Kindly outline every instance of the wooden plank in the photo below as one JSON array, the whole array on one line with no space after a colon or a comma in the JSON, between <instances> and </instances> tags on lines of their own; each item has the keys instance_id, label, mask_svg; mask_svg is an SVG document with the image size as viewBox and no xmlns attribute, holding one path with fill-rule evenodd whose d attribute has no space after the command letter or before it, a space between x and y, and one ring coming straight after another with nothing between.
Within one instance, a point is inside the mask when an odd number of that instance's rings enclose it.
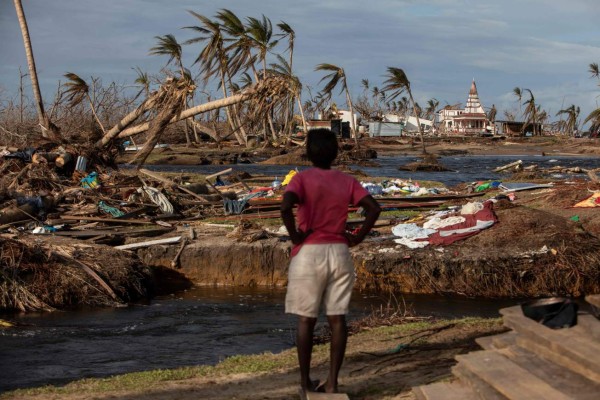
<instances>
[{"instance_id":1,"label":"wooden plank","mask_svg":"<svg viewBox=\"0 0 600 400\"><path fill-rule=\"evenodd\" d=\"M600 384L589 380L581 375L561 366L542 358L531 352L516 345L512 345L499 350L498 352L526 370L546 382L551 386L567 395L570 398L577 399L594 400L598 399L600 392Z\"/></svg>"},{"instance_id":2,"label":"wooden plank","mask_svg":"<svg viewBox=\"0 0 600 400\"><path fill-rule=\"evenodd\" d=\"M126 245L115 246L114 249L125 250L130 250L144 247L148 247L153 245L168 244L176 243L180 241L182 237L180 235L175 237L165 238L142 242L128 244Z\"/></svg>"},{"instance_id":3,"label":"wooden plank","mask_svg":"<svg viewBox=\"0 0 600 400\"><path fill-rule=\"evenodd\" d=\"M473 390L480 399L491 400L506 400L506 397L497 392L496 390L478 377L464 366L459 363L455 365L451 368L453 375L459 378L459 381L468 386Z\"/></svg>"},{"instance_id":4,"label":"wooden plank","mask_svg":"<svg viewBox=\"0 0 600 400\"><path fill-rule=\"evenodd\" d=\"M516 340L518 345L524 348L587 377L587 378L600 383L600 357L590 357L590 354L600 354L600 343L584 332L573 328L551 329L523 315L518 306L500 310L503 317L504 325L519 333Z\"/></svg>"},{"instance_id":5,"label":"wooden plank","mask_svg":"<svg viewBox=\"0 0 600 400\"><path fill-rule=\"evenodd\" d=\"M474 400L478 399L473 390L457 381L451 382L438 382L413 388L412 390L418 400Z\"/></svg>"},{"instance_id":6,"label":"wooden plank","mask_svg":"<svg viewBox=\"0 0 600 400\"><path fill-rule=\"evenodd\" d=\"M230 173L234 170L232 168L228 168L228 169L222 171L209 175L205 176L205 179L208 180L226 174Z\"/></svg>"},{"instance_id":7,"label":"wooden plank","mask_svg":"<svg viewBox=\"0 0 600 400\"><path fill-rule=\"evenodd\" d=\"M589 314L579 314L576 327L571 328L577 331L581 331L581 335L587 335L591 336L595 340L600 342L600 320L593 316Z\"/></svg>"},{"instance_id":8,"label":"wooden plank","mask_svg":"<svg viewBox=\"0 0 600 400\"><path fill-rule=\"evenodd\" d=\"M112 218L99 217L81 216L61 215L60 218L61 220L72 221L87 221L102 222L106 222L126 224L142 224L146 225L150 224L154 224L154 222L149 220L130 219Z\"/></svg>"},{"instance_id":9,"label":"wooden plank","mask_svg":"<svg viewBox=\"0 0 600 400\"><path fill-rule=\"evenodd\" d=\"M571 398L558 390L557 390L525 369L516 364L505 357L494 351L478 351L463 355L455 356L461 365L493 388L499 393L509 399L548 400L546 399L561 400L566 400Z\"/></svg>"},{"instance_id":10,"label":"wooden plank","mask_svg":"<svg viewBox=\"0 0 600 400\"><path fill-rule=\"evenodd\" d=\"M142 236L152 234L158 234L172 231L172 228L156 227L138 229L140 228L132 229L128 229L124 227L122 229L110 230L109 229L103 230L98 229L77 231L58 231L50 233L49 234L57 236L61 236L85 238L89 238L105 234L116 235L125 235L133 237L138 236Z\"/></svg>"},{"instance_id":11,"label":"wooden plank","mask_svg":"<svg viewBox=\"0 0 600 400\"><path fill-rule=\"evenodd\" d=\"M310 392L306 392L306 400L349 400L349 398L347 394L343 393L326 393Z\"/></svg>"},{"instance_id":12,"label":"wooden plank","mask_svg":"<svg viewBox=\"0 0 600 400\"><path fill-rule=\"evenodd\" d=\"M139 172L150 177L174 187L175 187L184 192L194 197L199 200L203 203L208 203L208 201L199 195L189 190L184 187L179 185L167 178L146 169L139 169Z\"/></svg>"}]
</instances>

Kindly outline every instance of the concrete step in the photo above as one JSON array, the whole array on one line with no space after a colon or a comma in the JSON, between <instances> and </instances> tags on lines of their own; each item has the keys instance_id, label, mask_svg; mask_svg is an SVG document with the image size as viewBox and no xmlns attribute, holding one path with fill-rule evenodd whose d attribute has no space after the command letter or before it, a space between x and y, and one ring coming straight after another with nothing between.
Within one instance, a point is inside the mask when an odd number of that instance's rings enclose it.
<instances>
[{"instance_id":1,"label":"concrete step","mask_svg":"<svg viewBox=\"0 0 600 400\"><path fill-rule=\"evenodd\" d=\"M596 356L600 353L600 343L580 328L551 329L523 315L519 306L500 310L503 317L504 325L512 329L517 333L516 343L523 348L557 364L567 368L596 382L600 382L600 357Z\"/></svg>"},{"instance_id":2,"label":"concrete step","mask_svg":"<svg viewBox=\"0 0 600 400\"><path fill-rule=\"evenodd\" d=\"M516 333L512 332L508 332L496 335L481 337L475 339L476 343L480 345L483 349L488 350L500 349L515 344Z\"/></svg>"},{"instance_id":3,"label":"concrete step","mask_svg":"<svg viewBox=\"0 0 600 400\"><path fill-rule=\"evenodd\" d=\"M584 314L582 313L578 315L577 325L572 328L576 331L581 331L581 335L588 335L592 337L595 341L600 341L600 320L596 318L590 314Z\"/></svg>"},{"instance_id":4,"label":"concrete step","mask_svg":"<svg viewBox=\"0 0 600 400\"><path fill-rule=\"evenodd\" d=\"M535 400L565 400L571 398L550 385L527 370L521 367L496 351L485 350L456 356L458 363L452 371L458 374L463 382L470 384L480 397L486 399Z\"/></svg>"},{"instance_id":5,"label":"concrete step","mask_svg":"<svg viewBox=\"0 0 600 400\"><path fill-rule=\"evenodd\" d=\"M413 388L412 391L417 400L475 400L479 399L471 388L457 381L451 382L438 382Z\"/></svg>"},{"instance_id":6,"label":"concrete step","mask_svg":"<svg viewBox=\"0 0 600 400\"><path fill-rule=\"evenodd\" d=\"M565 394L570 398L580 400L594 400L598 399L600 392L600 384L592 381L564 367L557 365L534 354L516 345L511 345L496 351L500 354L545 382L549 385Z\"/></svg>"}]
</instances>

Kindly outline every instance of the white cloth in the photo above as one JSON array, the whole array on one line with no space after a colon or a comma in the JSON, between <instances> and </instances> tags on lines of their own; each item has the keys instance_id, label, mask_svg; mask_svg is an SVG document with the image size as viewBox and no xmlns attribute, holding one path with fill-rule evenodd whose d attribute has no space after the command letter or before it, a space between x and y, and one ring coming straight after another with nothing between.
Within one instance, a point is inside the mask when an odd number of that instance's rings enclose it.
<instances>
[{"instance_id":1,"label":"white cloth","mask_svg":"<svg viewBox=\"0 0 600 400\"><path fill-rule=\"evenodd\" d=\"M398 224L392 228L392 233L396 236L411 239L421 239L426 238L430 235L436 232L434 229L425 229L420 227L413 223L408 224Z\"/></svg>"},{"instance_id":2,"label":"white cloth","mask_svg":"<svg viewBox=\"0 0 600 400\"><path fill-rule=\"evenodd\" d=\"M437 230L444 227L464 222L466 218L459 216L454 216L445 218L434 217L430 219L423 224L423 228L431 229L435 229Z\"/></svg>"},{"instance_id":3,"label":"white cloth","mask_svg":"<svg viewBox=\"0 0 600 400\"><path fill-rule=\"evenodd\" d=\"M481 202L470 202L464 205L463 205L460 212L462 215L473 214L477 213L479 211L483 210L484 206Z\"/></svg>"}]
</instances>

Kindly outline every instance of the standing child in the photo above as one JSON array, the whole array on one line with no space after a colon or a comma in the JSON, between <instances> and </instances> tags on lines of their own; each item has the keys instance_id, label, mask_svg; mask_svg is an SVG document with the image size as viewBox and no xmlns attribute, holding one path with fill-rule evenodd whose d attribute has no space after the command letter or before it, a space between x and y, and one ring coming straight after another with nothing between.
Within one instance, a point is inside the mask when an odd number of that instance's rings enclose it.
<instances>
[{"instance_id":1,"label":"standing child","mask_svg":"<svg viewBox=\"0 0 600 400\"><path fill-rule=\"evenodd\" d=\"M337 156L338 146L335 134L328 129L316 129L308 132L306 146L306 155L315 167L296 174L286 188L281 207L281 215L293 244L288 275L288 283L285 304L286 313L298 314L297 338L296 338L302 390L334 393L338 392L338 375L344 358L347 339L346 317L355 277L353 262L348 248L361 242L374 225L380 213L380 207L355 178L330 167ZM321 385L310 379L310 367L313 343L313 333L321 306L325 314L332 332L330 352L330 368L327 380ZM356 235L348 234L345 229L349 204L361 206L366 212L365 222ZM297 215L298 226L294 218L293 208L298 205Z\"/></svg>"}]
</instances>

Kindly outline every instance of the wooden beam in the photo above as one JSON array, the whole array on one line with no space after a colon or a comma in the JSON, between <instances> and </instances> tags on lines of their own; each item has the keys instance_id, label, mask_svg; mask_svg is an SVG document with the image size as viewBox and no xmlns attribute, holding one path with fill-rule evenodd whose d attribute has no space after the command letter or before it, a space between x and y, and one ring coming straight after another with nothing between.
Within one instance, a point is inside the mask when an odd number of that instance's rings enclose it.
<instances>
[{"instance_id":1,"label":"wooden beam","mask_svg":"<svg viewBox=\"0 0 600 400\"><path fill-rule=\"evenodd\" d=\"M175 187L184 192L191 195L199 200L204 203L209 203L207 200L195 193L189 190L184 187L177 184L169 179L151 171L144 169L139 169L139 172L152 178L169 185Z\"/></svg>"},{"instance_id":2,"label":"wooden beam","mask_svg":"<svg viewBox=\"0 0 600 400\"><path fill-rule=\"evenodd\" d=\"M181 236L173 237L148 241L128 244L114 247L115 249L124 250L130 250L144 247L148 247L154 245L165 244L169 244L176 243L180 241L182 237Z\"/></svg>"}]
</instances>

